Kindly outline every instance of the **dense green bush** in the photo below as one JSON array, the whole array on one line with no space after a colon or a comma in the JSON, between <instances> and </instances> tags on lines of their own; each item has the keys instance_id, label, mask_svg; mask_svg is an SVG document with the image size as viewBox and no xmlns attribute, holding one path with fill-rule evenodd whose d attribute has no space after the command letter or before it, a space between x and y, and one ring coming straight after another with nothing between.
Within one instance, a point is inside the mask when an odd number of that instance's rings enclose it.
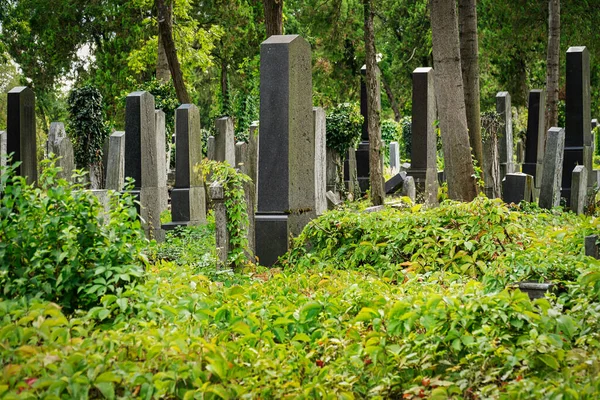
<instances>
[{"instance_id":1,"label":"dense green bush","mask_svg":"<svg viewBox=\"0 0 600 400\"><path fill-rule=\"evenodd\" d=\"M360 112L359 107L355 104L344 103L337 106L327 112L326 119L327 128L326 137L326 145L331 149L337 151L343 158L349 147L357 145L361 137L363 118Z\"/></svg>"},{"instance_id":2,"label":"dense green bush","mask_svg":"<svg viewBox=\"0 0 600 400\"><path fill-rule=\"evenodd\" d=\"M142 276L143 271L141 251L144 241L133 199L130 195L114 193L110 201L110 212L105 216L103 207L94 195L77 184L70 184L64 180L56 178L57 168L47 161L36 187L27 184L23 178L15 175L14 167L5 168L2 172L0 183L3 193L0 199L0 276L1 296L7 298L22 297L36 297L58 303L68 311L80 308L88 308L97 304L101 296L118 291L122 287Z\"/></svg>"}]
</instances>

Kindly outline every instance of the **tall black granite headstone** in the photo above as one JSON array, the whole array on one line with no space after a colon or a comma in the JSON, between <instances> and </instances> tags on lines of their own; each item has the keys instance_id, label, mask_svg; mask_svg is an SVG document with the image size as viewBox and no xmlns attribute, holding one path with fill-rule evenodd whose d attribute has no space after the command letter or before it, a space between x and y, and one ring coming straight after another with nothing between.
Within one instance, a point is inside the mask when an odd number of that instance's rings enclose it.
<instances>
[{"instance_id":1,"label":"tall black granite headstone","mask_svg":"<svg viewBox=\"0 0 600 400\"><path fill-rule=\"evenodd\" d=\"M315 145L312 122L312 73L310 44L299 35L273 35L261 44L260 81L260 134L258 182L258 202L256 218L256 253L261 264L268 266L273 265L281 255L287 251L289 237L299 234L308 221L316 215L315 192Z\"/></svg>"},{"instance_id":2,"label":"tall black granite headstone","mask_svg":"<svg viewBox=\"0 0 600 400\"><path fill-rule=\"evenodd\" d=\"M567 50L566 63L566 88L565 111L565 150L563 168L561 196L567 198L567 205L570 205L572 173L576 165L583 165L589 173L592 169L592 155L591 118L590 71L589 53L586 47L571 47ZM594 175L590 173L590 177Z\"/></svg>"},{"instance_id":3,"label":"tall black granite headstone","mask_svg":"<svg viewBox=\"0 0 600 400\"><path fill-rule=\"evenodd\" d=\"M534 187L539 190L541 183L545 143L545 113L546 95L544 90L533 89L529 93L528 116L525 150L525 159L522 168L522 172L530 175L534 177Z\"/></svg>"},{"instance_id":4,"label":"tall black granite headstone","mask_svg":"<svg viewBox=\"0 0 600 400\"><path fill-rule=\"evenodd\" d=\"M37 156L36 133L35 108L35 96L30 87L16 87L8 92L7 99L7 154L14 153L12 157L12 162L21 161L21 165L17 168L17 174L26 177L27 183L31 184L37 180Z\"/></svg>"}]
</instances>

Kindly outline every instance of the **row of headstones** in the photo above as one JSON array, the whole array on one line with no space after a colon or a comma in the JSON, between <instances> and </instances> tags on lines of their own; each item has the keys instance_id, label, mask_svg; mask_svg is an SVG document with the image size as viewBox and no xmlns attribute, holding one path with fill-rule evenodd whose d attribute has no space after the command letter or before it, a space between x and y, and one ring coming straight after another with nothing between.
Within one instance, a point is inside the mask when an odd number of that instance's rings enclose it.
<instances>
[{"instance_id":1,"label":"row of headstones","mask_svg":"<svg viewBox=\"0 0 600 400\"><path fill-rule=\"evenodd\" d=\"M588 195L599 180L600 171L593 170L592 165L594 147L592 129L595 120L591 120L590 71L589 52L585 46L568 48L566 60L566 79L565 128L553 127L545 133L545 110L546 96L544 90L531 90L529 94L528 119L525 148L525 157L521 173L508 173L503 182L503 198L506 202L537 201L541 207L548 209L559 205L561 197L565 198L567 206L577 213L584 213Z\"/></svg>"}]
</instances>

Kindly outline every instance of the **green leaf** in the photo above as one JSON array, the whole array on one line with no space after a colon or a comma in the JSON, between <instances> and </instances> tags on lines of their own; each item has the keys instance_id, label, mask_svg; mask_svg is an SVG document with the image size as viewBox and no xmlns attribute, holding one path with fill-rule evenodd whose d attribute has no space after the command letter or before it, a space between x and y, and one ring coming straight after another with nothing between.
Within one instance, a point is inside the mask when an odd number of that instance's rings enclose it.
<instances>
[{"instance_id":1,"label":"green leaf","mask_svg":"<svg viewBox=\"0 0 600 400\"><path fill-rule=\"evenodd\" d=\"M111 400L115 398L114 384L111 382L99 382L94 384L94 385L102 394L105 398Z\"/></svg>"},{"instance_id":2,"label":"green leaf","mask_svg":"<svg viewBox=\"0 0 600 400\"><path fill-rule=\"evenodd\" d=\"M566 315L562 315L557 318L558 327L562 332L566 336L570 339L574 337L578 328L573 320L570 316Z\"/></svg>"},{"instance_id":3,"label":"green leaf","mask_svg":"<svg viewBox=\"0 0 600 400\"><path fill-rule=\"evenodd\" d=\"M559 370L559 364L555 357L549 354L539 354L538 357L541 361L549 367L555 370Z\"/></svg>"},{"instance_id":4,"label":"green leaf","mask_svg":"<svg viewBox=\"0 0 600 400\"><path fill-rule=\"evenodd\" d=\"M292 339L292 341L305 342L311 342L311 340L309 336L307 334L303 333L298 333L300 334L296 334Z\"/></svg>"}]
</instances>

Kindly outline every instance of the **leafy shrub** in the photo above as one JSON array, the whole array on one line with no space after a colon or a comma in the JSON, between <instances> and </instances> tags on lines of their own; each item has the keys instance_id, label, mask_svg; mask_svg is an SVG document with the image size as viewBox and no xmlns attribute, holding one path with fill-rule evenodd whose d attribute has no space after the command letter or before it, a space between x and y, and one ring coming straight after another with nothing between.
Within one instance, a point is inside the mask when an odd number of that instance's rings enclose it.
<instances>
[{"instance_id":1,"label":"leafy shrub","mask_svg":"<svg viewBox=\"0 0 600 400\"><path fill-rule=\"evenodd\" d=\"M344 156L349 147L354 146L359 142L361 136L363 119L358 106L355 104L344 103L339 105L328 111L326 118L327 129L326 136L326 145L331 149L337 151L340 155Z\"/></svg>"},{"instance_id":2,"label":"leafy shrub","mask_svg":"<svg viewBox=\"0 0 600 400\"><path fill-rule=\"evenodd\" d=\"M60 304L69 311L79 308L88 308L98 303L101 296L115 291L143 275L141 251L144 241L133 198L129 195L113 193L110 202L110 213L103 222L104 208L90 191L83 190L81 185L69 183L56 177L57 170L52 162L44 161L46 165L36 187L27 184L23 178L15 175L15 166L3 169L0 182L3 192L0 202L0 282L3 296L10 298L22 296L37 297Z\"/></svg>"},{"instance_id":3,"label":"leafy shrub","mask_svg":"<svg viewBox=\"0 0 600 400\"><path fill-rule=\"evenodd\" d=\"M410 116L407 116L402 118L400 122L402 142L401 140L401 158L406 159L411 159L412 143L412 120Z\"/></svg>"}]
</instances>

